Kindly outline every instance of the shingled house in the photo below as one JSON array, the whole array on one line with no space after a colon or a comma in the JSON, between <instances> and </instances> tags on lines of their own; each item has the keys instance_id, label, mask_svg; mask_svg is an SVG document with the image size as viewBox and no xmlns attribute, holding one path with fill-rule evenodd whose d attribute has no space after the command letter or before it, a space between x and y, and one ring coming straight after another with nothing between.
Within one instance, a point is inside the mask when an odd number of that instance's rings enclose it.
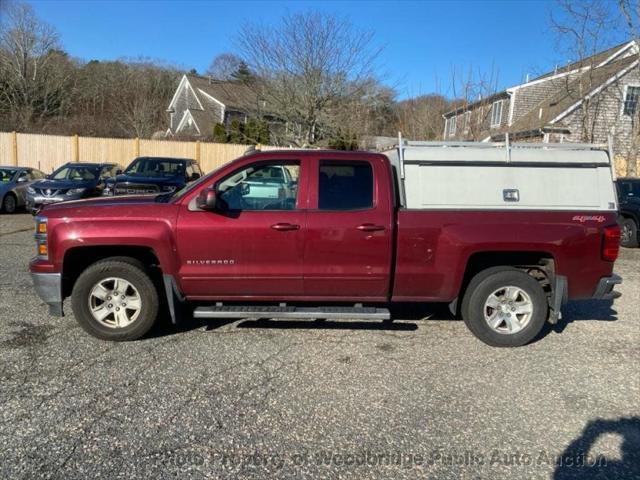
<instances>
[{"instance_id":1,"label":"shingled house","mask_svg":"<svg viewBox=\"0 0 640 480\"><path fill-rule=\"evenodd\" d=\"M472 103L463 105L445 114L444 140L503 141L507 132L513 141L560 142L567 141L605 143L611 134L616 154L625 156L637 144L640 85L639 48L635 41L631 41L566 66Z\"/></svg>"},{"instance_id":2,"label":"shingled house","mask_svg":"<svg viewBox=\"0 0 640 480\"><path fill-rule=\"evenodd\" d=\"M231 122L236 119L244 123L251 116L263 118L267 120L273 119L266 110L267 104L260 96L257 89L245 83L234 81L217 81L210 78L184 74L174 94L167 110L169 114L169 127L166 132L167 136L179 135L204 138L212 136L214 124L221 123L228 127Z\"/></svg>"}]
</instances>

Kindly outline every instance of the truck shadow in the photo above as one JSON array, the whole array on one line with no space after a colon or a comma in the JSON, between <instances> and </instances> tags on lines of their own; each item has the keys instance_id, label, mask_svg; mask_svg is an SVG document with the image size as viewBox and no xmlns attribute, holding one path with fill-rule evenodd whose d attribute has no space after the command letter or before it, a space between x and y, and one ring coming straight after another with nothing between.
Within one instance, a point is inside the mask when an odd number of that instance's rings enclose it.
<instances>
[{"instance_id":1,"label":"truck shadow","mask_svg":"<svg viewBox=\"0 0 640 480\"><path fill-rule=\"evenodd\" d=\"M451 314L447 304L424 304L408 303L390 305L392 321L358 321L346 319L337 321L323 320L294 320L262 319L258 320L248 319L199 319L193 318L192 309L188 307L182 311L179 321L174 326L166 314L148 336L149 338L160 337L177 334L201 328L208 330L215 330L230 324L237 323L236 328L275 329L304 329L392 331L413 331L418 329L418 322L427 320L434 321L460 321L459 317ZM555 325L546 325L533 342L536 342L547 336L551 332L562 333L569 323L576 321L617 321L617 313L612 307L613 301L585 300L587 301L571 302L563 308L563 318Z\"/></svg>"},{"instance_id":2,"label":"truck shadow","mask_svg":"<svg viewBox=\"0 0 640 480\"><path fill-rule=\"evenodd\" d=\"M613 307L613 300L583 300L570 302L562 308L562 317L556 325L550 327L550 329L557 333L562 333L569 324L576 321L602 321L609 322L618 320L617 312Z\"/></svg>"},{"instance_id":3,"label":"truck shadow","mask_svg":"<svg viewBox=\"0 0 640 480\"><path fill-rule=\"evenodd\" d=\"M257 320L251 319L203 319L193 318L192 309L183 310L177 324L172 324L168 314L162 314L160 320L146 338L156 338L178 334L198 329L215 330L231 324L236 323L235 328L251 329L303 329L312 330L316 329L327 330L359 330L382 331L412 331L417 330L418 326L413 320L419 320L430 317L421 310L414 310L409 314L397 316L392 313L392 318L399 320L379 321L359 321L346 319L337 321L325 320L295 320L261 319Z\"/></svg>"},{"instance_id":4,"label":"truck shadow","mask_svg":"<svg viewBox=\"0 0 640 480\"><path fill-rule=\"evenodd\" d=\"M583 430L580 436L572 441L555 461L553 480L623 479L640 478L640 417L630 417L613 420L599 419L590 421ZM617 458L609 458L598 453L593 447L603 435L617 435L620 440L620 450Z\"/></svg>"}]
</instances>

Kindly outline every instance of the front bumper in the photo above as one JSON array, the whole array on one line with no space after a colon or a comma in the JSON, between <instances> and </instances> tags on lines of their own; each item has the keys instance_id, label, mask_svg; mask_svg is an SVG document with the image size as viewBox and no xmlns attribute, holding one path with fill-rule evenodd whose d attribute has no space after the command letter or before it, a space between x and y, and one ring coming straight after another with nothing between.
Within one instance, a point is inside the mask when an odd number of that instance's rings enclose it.
<instances>
[{"instance_id":1,"label":"front bumper","mask_svg":"<svg viewBox=\"0 0 640 480\"><path fill-rule=\"evenodd\" d=\"M613 290L616 285L622 283L622 279L619 275L613 274L610 276L601 278L599 282L595 292L592 297L594 299L608 300L612 300L621 296L621 293Z\"/></svg>"},{"instance_id":2,"label":"front bumper","mask_svg":"<svg viewBox=\"0 0 640 480\"><path fill-rule=\"evenodd\" d=\"M36 291L38 295L49 307L50 314L56 316L63 316L62 281L62 275L59 273L31 273L32 280Z\"/></svg>"}]
</instances>

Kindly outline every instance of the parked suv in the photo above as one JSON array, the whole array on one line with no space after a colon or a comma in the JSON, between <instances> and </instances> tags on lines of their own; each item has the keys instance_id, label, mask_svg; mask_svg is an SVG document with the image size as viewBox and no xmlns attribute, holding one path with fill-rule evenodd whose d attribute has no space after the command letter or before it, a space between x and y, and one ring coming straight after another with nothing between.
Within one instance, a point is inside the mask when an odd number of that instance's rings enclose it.
<instances>
[{"instance_id":1,"label":"parked suv","mask_svg":"<svg viewBox=\"0 0 640 480\"><path fill-rule=\"evenodd\" d=\"M14 213L16 209L25 205L27 188L35 181L45 178L45 174L35 168L8 166L6 167L0 166L0 210L6 213Z\"/></svg>"},{"instance_id":2,"label":"parked suv","mask_svg":"<svg viewBox=\"0 0 640 480\"><path fill-rule=\"evenodd\" d=\"M202 172L195 160L178 158L150 157L138 157L130 164L123 173L110 180L105 187L103 195L112 195L151 194L168 193L181 189L188 183L198 179L202 176Z\"/></svg>"},{"instance_id":3,"label":"parked suv","mask_svg":"<svg viewBox=\"0 0 640 480\"><path fill-rule=\"evenodd\" d=\"M33 184L27 188L27 209L34 214L42 205L84 198L100 196L105 185L106 180L117 174L120 170L120 166L115 163L87 163L69 162L56 170L44 179Z\"/></svg>"},{"instance_id":4,"label":"parked suv","mask_svg":"<svg viewBox=\"0 0 640 480\"><path fill-rule=\"evenodd\" d=\"M639 243L640 211L640 179L636 178L621 178L616 181L620 216L619 221L621 228L621 245L625 247L638 247Z\"/></svg>"}]
</instances>

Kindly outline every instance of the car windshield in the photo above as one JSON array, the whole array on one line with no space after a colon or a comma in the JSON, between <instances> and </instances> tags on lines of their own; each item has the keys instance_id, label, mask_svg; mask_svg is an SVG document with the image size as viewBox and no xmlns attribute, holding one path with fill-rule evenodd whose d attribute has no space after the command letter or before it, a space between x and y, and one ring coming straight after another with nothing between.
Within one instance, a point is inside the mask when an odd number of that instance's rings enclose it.
<instances>
[{"instance_id":1,"label":"car windshield","mask_svg":"<svg viewBox=\"0 0 640 480\"><path fill-rule=\"evenodd\" d=\"M70 166L64 166L53 172L49 178L53 180L87 181L95 180L97 178L99 171L99 167L76 165L72 165Z\"/></svg>"},{"instance_id":2,"label":"car windshield","mask_svg":"<svg viewBox=\"0 0 640 480\"><path fill-rule=\"evenodd\" d=\"M187 184L182 188L171 193L161 194L156 197L156 202L162 203L166 203L175 198L177 198L185 194L193 189L197 187L204 182L209 181L211 174L205 176L201 176L199 179Z\"/></svg>"},{"instance_id":3,"label":"car windshield","mask_svg":"<svg viewBox=\"0 0 640 480\"><path fill-rule=\"evenodd\" d=\"M0 183L10 183L17 171L16 169L0 168Z\"/></svg>"},{"instance_id":4,"label":"car windshield","mask_svg":"<svg viewBox=\"0 0 640 480\"><path fill-rule=\"evenodd\" d=\"M150 177L172 177L178 175L184 175L185 167L182 161L167 159L143 158L138 158L123 172L127 175Z\"/></svg>"},{"instance_id":5,"label":"car windshield","mask_svg":"<svg viewBox=\"0 0 640 480\"><path fill-rule=\"evenodd\" d=\"M620 188L622 196L626 196L640 198L640 181L634 181L630 182L625 182L620 184Z\"/></svg>"}]
</instances>

